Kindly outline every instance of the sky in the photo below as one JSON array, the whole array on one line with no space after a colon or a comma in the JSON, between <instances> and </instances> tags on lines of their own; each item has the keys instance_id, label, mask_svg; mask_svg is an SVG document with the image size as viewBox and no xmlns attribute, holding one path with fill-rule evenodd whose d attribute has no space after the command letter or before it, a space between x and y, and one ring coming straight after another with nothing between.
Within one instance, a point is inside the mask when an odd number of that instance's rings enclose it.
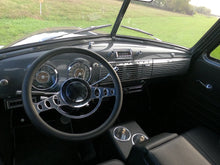
<instances>
[{"instance_id":1,"label":"sky","mask_svg":"<svg viewBox=\"0 0 220 165\"><path fill-rule=\"evenodd\" d=\"M190 3L191 4L195 6L203 6L208 8L211 9L211 13L216 15L220 15L220 0L191 0Z\"/></svg>"}]
</instances>

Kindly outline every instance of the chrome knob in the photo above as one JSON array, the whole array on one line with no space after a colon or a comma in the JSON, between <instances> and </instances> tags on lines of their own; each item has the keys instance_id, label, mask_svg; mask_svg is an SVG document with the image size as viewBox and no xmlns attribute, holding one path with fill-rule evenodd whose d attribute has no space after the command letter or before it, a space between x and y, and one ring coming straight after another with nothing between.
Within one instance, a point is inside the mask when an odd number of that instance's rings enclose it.
<instances>
[{"instance_id":1,"label":"chrome knob","mask_svg":"<svg viewBox=\"0 0 220 165\"><path fill-rule=\"evenodd\" d=\"M3 79L1 80L0 81L0 86L7 86L8 84L8 80L7 79Z\"/></svg>"}]
</instances>

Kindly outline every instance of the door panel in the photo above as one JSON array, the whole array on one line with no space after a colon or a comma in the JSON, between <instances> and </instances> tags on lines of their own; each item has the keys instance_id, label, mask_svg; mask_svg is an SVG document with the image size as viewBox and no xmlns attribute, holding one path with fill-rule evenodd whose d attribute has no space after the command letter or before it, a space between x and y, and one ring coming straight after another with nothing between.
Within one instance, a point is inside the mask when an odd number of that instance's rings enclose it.
<instances>
[{"instance_id":1,"label":"door panel","mask_svg":"<svg viewBox=\"0 0 220 165\"><path fill-rule=\"evenodd\" d=\"M190 119L191 123L198 125L204 125L209 127L218 131L220 130L220 63L214 61L214 60L209 59L205 54L196 60L192 68L183 85L182 91L181 104L181 109L187 114L187 118Z\"/></svg>"}]
</instances>

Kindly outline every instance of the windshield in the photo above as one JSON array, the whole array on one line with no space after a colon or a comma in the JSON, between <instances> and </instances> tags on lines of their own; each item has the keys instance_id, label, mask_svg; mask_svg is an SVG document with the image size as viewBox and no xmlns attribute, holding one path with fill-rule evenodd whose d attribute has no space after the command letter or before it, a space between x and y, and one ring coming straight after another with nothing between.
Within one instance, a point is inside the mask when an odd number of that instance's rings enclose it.
<instances>
[{"instance_id":1,"label":"windshield","mask_svg":"<svg viewBox=\"0 0 220 165\"><path fill-rule=\"evenodd\" d=\"M40 42L53 39L58 39L70 37L78 37L88 35L97 35L101 33L110 34L119 11L123 2L122 0L54 0L21 0L17 1L11 0L0 0L0 34L1 36L0 45L7 45L14 42L13 46L36 42ZM139 37L152 39L154 40L167 42L190 48L198 41L217 20L220 14L219 10L215 9L220 5L218 0L155 0L151 3L132 1L122 21L119 29L116 35L123 35ZM97 26L101 26L105 25L101 28L93 28L93 29L75 34L75 32L85 28ZM22 38L24 39L15 43L15 41ZM28 35L30 37L23 38ZM32 33L36 35L29 35ZM113 25L111 26L105 26L106 25Z\"/></svg>"},{"instance_id":2,"label":"windshield","mask_svg":"<svg viewBox=\"0 0 220 165\"><path fill-rule=\"evenodd\" d=\"M30 41L37 42L45 41L45 40L63 35L67 33L74 33L71 30L84 28L92 26L96 26L108 24L114 24L116 18L121 6L122 1L112 0L61 0L63 1L57 0L21 0L17 1L11 0L0 0L0 33L1 37L0 41L0 45L6 45L22 38L29 36L29 37L26 41L22 41L21 44L30 43ZM110 26L96 31L103 33L110 33L112 27ZM77 37L83 35L94 35L94 33L82 33L75 35ZM36 34L33 38L32 33ZM71 38L73 35L70 35Z\"/></svg>"},{"instance_id":3,"label":"windshield","mask_svg":"<svg viewBox=\"0 0 220 165\"><path fill-rule=\"evenodd\" d=\"M122 26L123 25L135 28L141 29L152 34L163 41L190 48L205 34L212 25L216 22L220 15L220 10L214 10L220 6L219 0L159 0L155 0L151 3L143 3L134 1L130 4L128 9L122 22ZM129 30L120 28L118 34L126 35L130 35L140 37L146 37L150 38L152 37L136 32L132 32Z\"/></svg>"}]
</instances>

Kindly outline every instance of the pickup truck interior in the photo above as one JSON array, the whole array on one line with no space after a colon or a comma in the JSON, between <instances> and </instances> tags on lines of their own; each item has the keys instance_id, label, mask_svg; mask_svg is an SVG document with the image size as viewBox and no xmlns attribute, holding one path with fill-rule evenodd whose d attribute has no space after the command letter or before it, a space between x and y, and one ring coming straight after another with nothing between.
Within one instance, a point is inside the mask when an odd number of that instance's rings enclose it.
<instances>
[{"instance_id":1,"label":"pickup truck interior","mask_svg":"<svg viewBox=\"0 0 220 165\"><path fill-rule=\"evenodd\" d=\"M57 165L61 164L70 165L125 165L215 165L220 164L220 62L210 57L210 53L218 47L220 42L220 19L216 22L206 34L190 49L168 43L153 40L117 35L113 34L120 24L119 16L111 34L112 35L85 35L89 32L82 32L86 34L78 38L69 38L29 44L0 49L0 165ZM123 10L119 14L123 17ZM126 8L126 0L123 7Z\"/></svg>"}]
</instances>

